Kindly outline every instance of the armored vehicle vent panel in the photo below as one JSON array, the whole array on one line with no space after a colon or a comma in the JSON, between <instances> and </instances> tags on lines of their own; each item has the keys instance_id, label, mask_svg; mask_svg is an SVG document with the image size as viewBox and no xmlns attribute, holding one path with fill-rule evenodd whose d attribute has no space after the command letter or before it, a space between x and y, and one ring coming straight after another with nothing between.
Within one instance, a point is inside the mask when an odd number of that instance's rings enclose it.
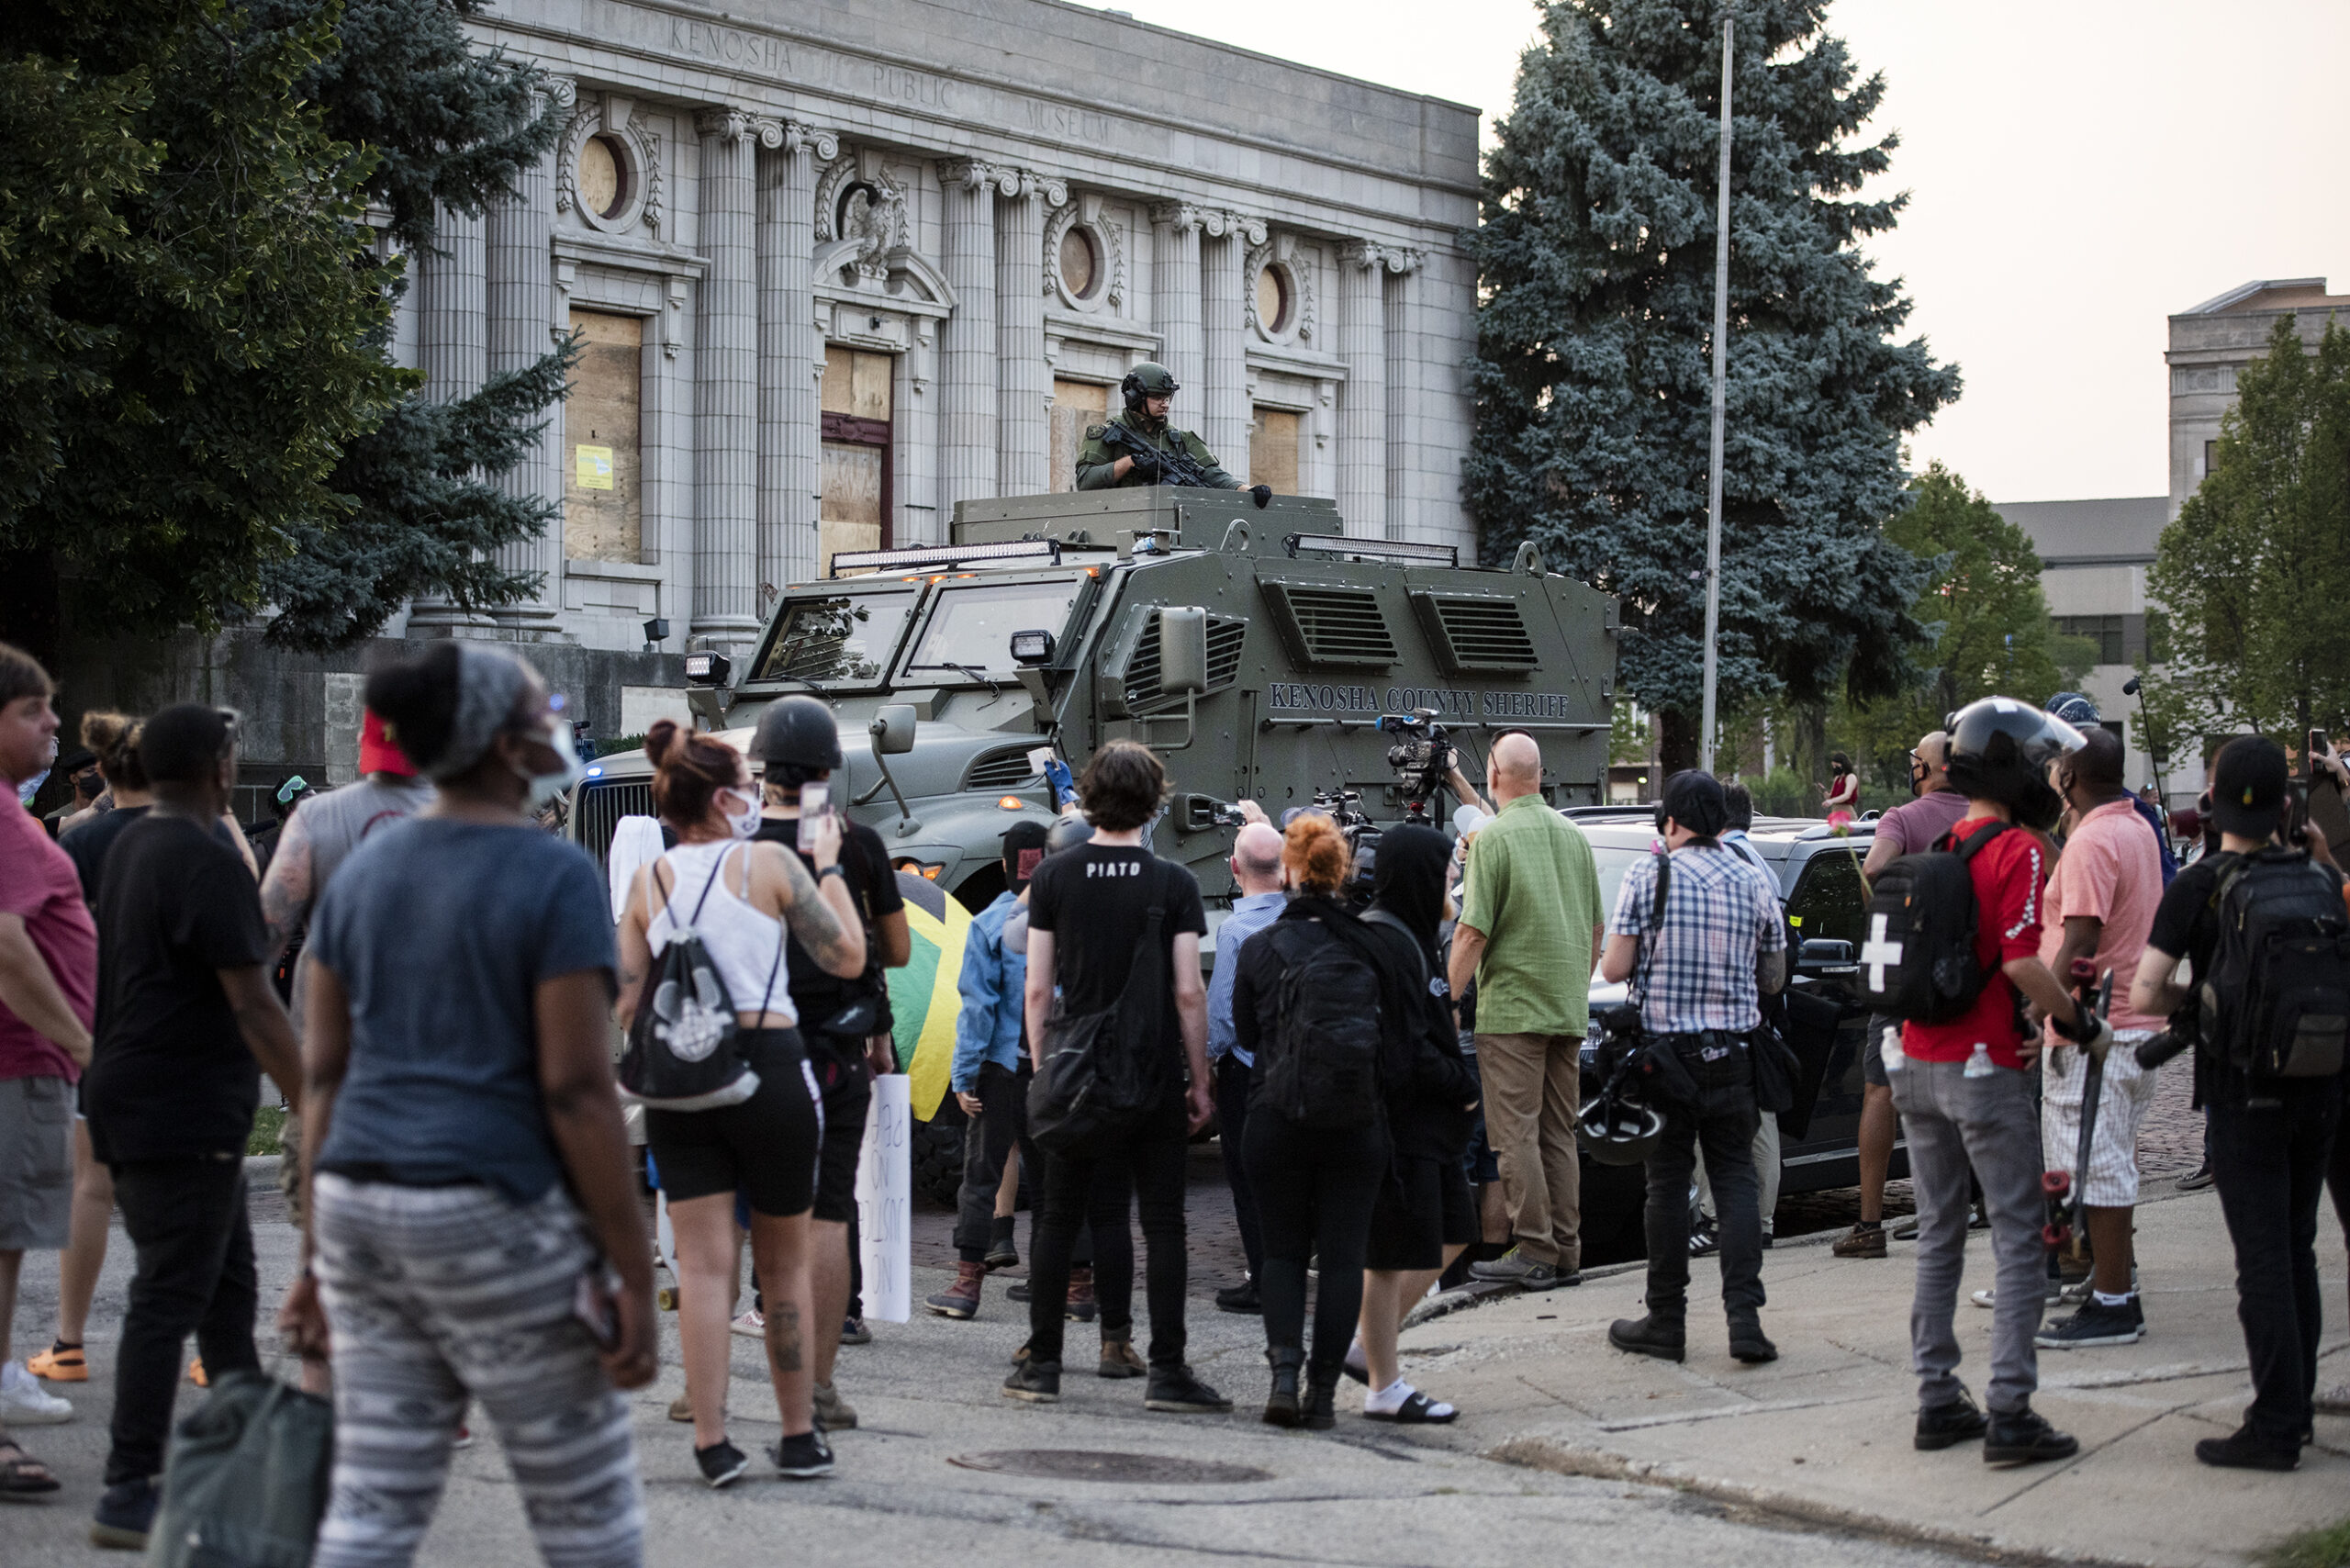
<instances>
[{"instance_id":1,"label":"armored vehicle vent panel","mask_svg":"<svg viewBox=\"0 0 2350 1568\"><path fill-rule=\"evenodd\" d=\"M1528 671L1539 667L1539 659L1518 602L1515 598L1482 595L1467 596L1416 591L1409 595L1422 627L1449 674Z\"/></svg>"},{"instance_id":2,"label":"armored vehicle vent panel","mask_svg":"<svg viewBox=\"0 0 2350 1568\"><path fill-rule=\"evenodd\" d=\"M1135 652L1125 666L1124 689L1128 711L1137 714L1181 707L1181 698L1161 695L1160 687L1160 659L1158 610L1152 610L1143 630ZM1211 615L1207 621L1208 666L1208 692L1214 692L1231 686L1237 678L1247 634L1247 622L1239 618Z\"/></svg>"},{"instance_id":3,"label":"armored vehicle vent panel","mask_svg":"<svg viewBox=\"0 0 2350 1568\"><path fill-rule=\"evenodd\" d=\"M600 866L605 865L619 820L629 815L655 816L650 778L588 783L578 793L576 840Z\"/></svg>"},{"instance_id":4,"label":"armored vehicle vent panel","mask_svg":"<svg viewBox=\"0 0 2350 1568\"><path fill-rule=\"evenodd\" d=\"M992 751L975 759L967 771L961 788L966 790L985 792L1014 790L1035 782L1039 777L1029 762L1030 747L1023 746Z\"/></svg>"},{"instance_id":5,"label":"armored vehicle vent panel","mask_svg":"<svg viewBox=\"0 0 2350 1568\"><path fill-rule=\"evenodd\" d=\"M1310 666L1373 668L1392 667L1400 655L1373 590L1333 585L1264 580L1260 584L1284 638L1300 662Z\"/></svg>"}]
</instances>

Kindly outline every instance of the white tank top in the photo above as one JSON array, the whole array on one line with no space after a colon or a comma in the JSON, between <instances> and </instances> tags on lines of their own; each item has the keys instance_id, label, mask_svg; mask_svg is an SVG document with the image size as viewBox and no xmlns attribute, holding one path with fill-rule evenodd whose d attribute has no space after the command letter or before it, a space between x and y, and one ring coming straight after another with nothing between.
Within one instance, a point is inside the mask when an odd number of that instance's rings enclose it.
<instances>
[{"instance_id":1,"label":"white tank top","mask_svg":"<svg viewBox=\"0 0 2350 1568\"><path fill-rule=\"evenodd\" d=\"M747 876L748 845L731 840L678 846L656 861L649 875L648 901L655 901L646 934L651 953L658 957L680 927L692 927L716 966L738 1014L778 1013L794 1027L799 1020L789 991L789 961L778 964L785 924L748 905L733 888ZM712 882L721 860L734 856ZM666 907L658 902L666 888L669 895Z\"/></svg>"}]
</instances>

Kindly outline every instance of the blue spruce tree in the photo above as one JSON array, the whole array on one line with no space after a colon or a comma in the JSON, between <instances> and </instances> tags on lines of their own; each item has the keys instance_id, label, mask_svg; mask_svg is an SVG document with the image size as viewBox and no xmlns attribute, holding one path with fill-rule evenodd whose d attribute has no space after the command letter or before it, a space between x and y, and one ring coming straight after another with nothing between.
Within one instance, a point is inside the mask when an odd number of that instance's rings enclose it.
<instances>
[{"instance_id":1,"label":"blue spruce tree","mask_svg":"<svg viewBox=\"0 0 2350 1568\"><path fill-rule=\"evenodd\" d=\"M1463 482L1490 557L1533 539L1550 565L1622 599L1621 688L1662 718L1664 767L1693 767L1698 755L1722 8L1715 0L1559 0L1544 7L1541 39L1522 56L1515 101L1487 162L1482 227L1471 239L1485 288L1472 381L1480 417ZM1857 83L1844 42L1821 31L1827 0L1736 0L1728 409L1719 649L1723 711L1778 700L1817 707L1842 688L1860 701L1897 689L1919 629L1910 613L1926 569L1880 530L1902 499L1899 441L1959 393L1957 369L1933 361L1923 340L1896 341L1910 308L1897 283L1873 278L1860 243L1894 225L1906 199L1859 200L1862 182L1887 168L1897 138L1855 141L1884 95L1881 75Z\"/></svg>"}]
</instances>

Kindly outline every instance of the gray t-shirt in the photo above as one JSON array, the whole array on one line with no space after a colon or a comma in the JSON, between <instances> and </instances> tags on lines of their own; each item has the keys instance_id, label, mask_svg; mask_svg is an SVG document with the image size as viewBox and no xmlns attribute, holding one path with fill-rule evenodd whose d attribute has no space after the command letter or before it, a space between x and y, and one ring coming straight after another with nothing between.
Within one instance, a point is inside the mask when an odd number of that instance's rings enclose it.
<instances>
[{"instance_id":1,"label":"gray t-shirt","mask_svg":"<svg viewBox=\"0 0 2350 1568\"><path fill-rule=\"evenodd\" d=\"M421 1186L483 1181L518 1202L534 1201L560 1177L560 1163L541 1098L533 996L541 981L590 969L611 977L616 951L600 875L585 852L532 826L491 826L415 817L374 832L341 868L312 918L309 954L339 978L350 996L351 1057L319 1164L353 1176Z\"/></svg>"},{"instance_id":2,"label":"gray t-shirt","mask_svg":"<svg viewBox=\"0 0 2350 1568\"><path fill-rule=\"evenodd\" d=\"M304 914L311 913L341 865L369 834L416 814L432 802L436 790L429 781L420 778L381 780L369 777L301 801L288 825L289 832L297 823L309 847L309 902ZM296 964L289 1010L298 1037L306 1021L308 966L306 959Z\"/></svg>"}]
</instances>

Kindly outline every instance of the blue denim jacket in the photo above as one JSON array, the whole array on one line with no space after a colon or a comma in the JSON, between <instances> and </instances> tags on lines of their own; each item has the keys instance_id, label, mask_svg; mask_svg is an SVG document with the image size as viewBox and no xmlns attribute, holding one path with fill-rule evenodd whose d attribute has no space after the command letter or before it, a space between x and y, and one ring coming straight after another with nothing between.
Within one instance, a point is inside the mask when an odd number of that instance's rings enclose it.
<instances>
[{"instance_id":1,"label":"blue denim jacket","mask_svg":"<svg viewBox=\"0 0 2350 1568\"><path fill-rule=\"evenodd\" d=\"M961 1001L949 1086L957 1093L975 1093L981 1067L988 1062L1016 1071L1023 1032L1026 960L1024 943L1017 954L1007 951L1002 938L1006 921L1020 906L1016 894L1006 891L974 917L967 937L957 986Z\"/></svg>"}]
</instances>

